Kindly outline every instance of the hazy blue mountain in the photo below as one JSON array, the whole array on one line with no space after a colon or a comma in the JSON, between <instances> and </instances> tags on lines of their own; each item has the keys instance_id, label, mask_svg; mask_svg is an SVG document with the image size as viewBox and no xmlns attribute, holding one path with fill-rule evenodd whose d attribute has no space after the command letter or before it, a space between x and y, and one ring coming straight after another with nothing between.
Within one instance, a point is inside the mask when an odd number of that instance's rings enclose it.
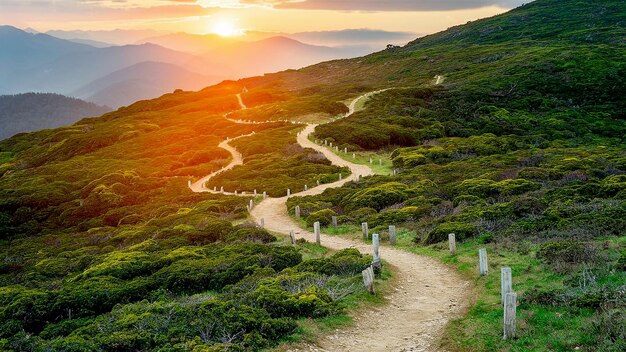
<instances>
[{"instance_id":1,"label":"hazy blue mountain","mask_svg":"<svg viewBox=\"0 0 626 352\"><path fill-rule=\"evenodd\" d=\"M0 27L0 47L8 49L0 51L0 94L14 94L28 92L51 92L68 95L90 83L114 72L147 61L175 64L185 68L189 71L209 72L214 69L204 60L198 60L192 55L175 51L152 44L117 46L99 48L58 38L45 34L31 34L13 27ZM156 71L151 73L155 80L159 77L160 72ZM170 74L164 72L165 77Z\"/></svg>"},{"instance_id":2,"label":"hazy blue mountain","mask_svg":"<svg viewBox=\"0 0 626 352\"><path fill-rule=\"evenodd\" d=\"M110 108L57 94L35 93L28 93L16 95L0 95L0 139L7 138L18 133L58 127L72 124L85 117L98 116L111 110Z\"/></svg>"},{"instance_id":3,"label":"hazy blue mountain","mask_svg":"<svg viewBox=\"0 0 626 352\"><path fill-rule=\"evenodd\" d=\"M13 82L8 81L10 75L22 70L39 66L57 58L94 50L89 46L60 39L44 34L39 33L35 34L26 32L11 26L0 26L0 65L0 93L7 90Z\"/></svg>"},{"instance_id":4,"label":"hazy blue mountain","mask_svg":"<svg viewBox=\"0 0 626 352\"><path fill-rule=\"evenodd\" d=\"M116 108L124 105L128 105L136 101L156 97L176 89L191 90L197 90L220 81L224 78L198 74L172 64L153 62L143 62L114 72L91 82L75 91L70 95L83 99Z\"/></svg>"},{"instance_id":5,"label":"hazy blue mountain","mask_svg":"<svg viewBox=\"0 0 626 352\"><path fill-rule=\"evenodd\" d=\"M253 41L245 41L245 36L241 38L225 38L211 34L201 35L185 33L174 33L143 39L137 43L152 43L175 50L198 54L214 64L225 68L219 71L228 73L230 78L238 78L253 75L259 75L264 73L299 68L323 61L361 56L372 51L368 46L348 46L332 47L307 44L284 36L275 36Z\"/></svg>"},{"instance_id":6,"label":"hazy blue mountain","mask_svg":"<svg viewBox=\"0 0 626 352\"><path fill-rule=\"evenodd\" d=\"M236 73L238 77L252 76L270 72L275 72L290 69L297 69L324 61L357 57L370 53L371 49L367 47L331 47L306 44L290 38L279 36L265 39L259 41L244 43L231 43L209 51L203 56L213 61L229 65Z\"/></svg>"}]
</instances>

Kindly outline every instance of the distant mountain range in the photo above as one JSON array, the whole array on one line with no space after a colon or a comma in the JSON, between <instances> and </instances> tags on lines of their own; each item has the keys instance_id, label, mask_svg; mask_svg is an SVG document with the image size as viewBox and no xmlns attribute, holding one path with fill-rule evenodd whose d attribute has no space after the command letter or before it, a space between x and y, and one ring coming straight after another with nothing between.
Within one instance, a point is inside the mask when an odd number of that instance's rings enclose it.
<instances>
[{"instance_id":1,"label":"distant mountain range","mask_svg":"<svg viewBox=\"0 0 626 352\"><path fill-rule=\"evenodd\" d=\"M207 60L230 68L232 78L260 75L264 73L280 71L289 68L300 68L324 61L349 58L369 54L373 50L367 46L343 46L335 47L311 45L283 36L274 36L255 41L245 41L217 36L212 34L202 35L183 33L175 33L161 36L146 38L136 43L141 44L152 43L178 51L192 53L201 56Z\"/></svg>"},{"instance_id":2,"label":"distant mountain range","mask_svg":"<svg viewBox=\"0 0 626 352\"><path fill-rule=\"evenodd\" d=\"M85 117L99 116L111 110L110 108L56 94L32 93L12 95L0 95L0 140L13 136L18 133L34 131L49 128L54 128L72 124Z\"/></svg>"},{"instance_id":3,"label":"distant mountain range","mask_svg":"<svg viewBox=\"0 0 626 352\"><path fill-rule=\"evenodd\" d=\"M72 96L115 108L143 99L153 98L176 89L196 90L223 80L251 76L293 68L299 68L323 61L361 56L372 50L367 47L333 47L309 45L287 37L275 37L249 42L223 38L213 35L196 35L181 33L149 37L132 45L109 46L105 43L86 38L62 39L32 30L26 31L10 26L0 26L0 86L0 94L13 94L29 92L49 92ZM66 36L71 37L82 33L62 32ZM138 36L144 32L133 33Z\"/></svg>"},{"instance_id":4,"label":"distant mountain range","mask_svg":"<svg viewBox=\"0 0 626 352\"><path fill-rule=\"evenodd\" d=\"M220 77L203 75L194 73L174 64L146 61L119 70L93 81L71 93L70 95L89 101L95 101L108 106L129 105L133 102L151 97L157 97L168 91L172 91L172 87L181 87L187 90L198 90L220 80Z\"/></svg>"}]
</instances>

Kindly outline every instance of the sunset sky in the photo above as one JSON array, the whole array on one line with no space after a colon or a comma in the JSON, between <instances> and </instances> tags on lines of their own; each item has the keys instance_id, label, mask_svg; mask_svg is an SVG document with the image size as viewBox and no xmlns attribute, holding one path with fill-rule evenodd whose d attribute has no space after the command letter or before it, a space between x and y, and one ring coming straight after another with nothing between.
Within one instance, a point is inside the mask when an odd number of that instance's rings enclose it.
<instances>
[{"instance_id":1,"label":"sunset sky","mask_svg":"<svg viewBox=\"0 0 626 352\"><path fill-rule=\"evenodd\" d=\"M55 29L71 30L150 29L172 32L211 33L236 34L245 31L293 32L335 30L350 28L367 28L409 32L422 34L435 32L454 25L504 12L530 0L0 0L0 24L7 24L22 28L30 27L40 31Z\"/></svg>"}]
</instances>

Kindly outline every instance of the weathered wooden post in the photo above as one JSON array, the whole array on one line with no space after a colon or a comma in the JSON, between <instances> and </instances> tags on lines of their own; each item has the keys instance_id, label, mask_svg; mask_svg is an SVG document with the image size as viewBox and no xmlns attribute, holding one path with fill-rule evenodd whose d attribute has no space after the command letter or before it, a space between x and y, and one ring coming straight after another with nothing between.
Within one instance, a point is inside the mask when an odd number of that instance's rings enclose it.
<instances>
[{"instance_id":1,"label":"weathered wooden post","mask_svg":"<svg viewBox=\"0 0 626 352\"><path fill-rule=\"evenodd\" d=\"M363 222L362 225L362 230L363 238L364 240L368 240L369 238L368 230L368 226L367 222Z\"/></svg>"},{"instance_id":2,"label":"weathered wooden post","mask_svg":"<svg viewBox=\"0 0 626 352\"><path fill-rule=\"evenodd\" d=\"M257 191L258 190L254 189L253 193L256 198L257 195Z\"/></svg>"},{"instance_id":3,"label":"weathered wooden post","mask_svg":"<svg viewBox=\"0 0 626 352\"><path fill-rule=\"evenodd\" d=\"M335 228L337 228L338 224L337 226L337 216L332 216L332 226Z\"/></svg>"},{"instance_id":4,"label":"weathered wooden post","mask_svg":"<svg viewBox=\"0 0 626 352\"><path fill-rule=\"evenodd\" d=\"M318 245L319 245L321 241L320 238L320 224L319 222L315 222L314 225L314 230L315 240Z\"/></svg>"},{"instance_id":5,"label":"weathered wooden post","mask_svg":"<svg viewBox=\"0 0 626 352\"><path fill-rule=\"evenodd\" d=\"M369 266L369 267L362 271L362 273L364 284L366 288L370 294L374 294L374 272L372 266Z\"/></svg>"},{"instance_id":6,"label":"weathered wooden post","mask_svg":"<svg viewBox=\"0 0 626 352\"><path fill-rule=\"evenodd\" d=\"M381 262L379 252L379 234L375 233L372 236L373 256L372 266L379 269L381 266Z\"/></svg>"},{"instance_id":7,"label":"weathered wooden post","mask_svg":"<svg viewBox=\"0 0 626 352\"><path fill-rule=\"evenodd\" d=\"M453 255L456 253L456 246L455 235L454 233L450 233L448 236L449 248L450 254Z\"/></svg>"},{"instance_id":8,"label":"weathered wooden post","mask_svg":"<svg viewBox=\"0 0 626 352\"><path fill-rule=\"evenodd\" d=\"M339 147L337 146L335 146L335 151L338 152L339 152Z\"/></svg>"},{"instance_id":9,"label":"weathered wooden post","mask_svg":"<svg viewBox=\"0 0 626 352\"><path fill-rule=\"evenodd\" d=\"M217 191L217 187L215 185L213 188L214 193L215 192Z\"/></svg>"},{"instance_id":10,"label":"weathered wooden post","mask_svg":"<svg viewBox=\"0 0 626 352\"><path fill-rule=\"evenodd\" d=\"M253 199L249 200L249 210L250 212L253 208L253 200L251 200Z\"/></svg>"},{"instance_id":11,"label":"weathered wooden post","mask_svg":"<svg viewBox=\"0 0 626 352\"><path fill-rule=\"evenodd\" d=\"M330 141L329 146L332 147L333 145L332 141L331 143Z\"/></svg>"},{"instance_id":12,"label":"weathered wooden post","mask_svg":"<svg viewBox=\"0 0 626 352\"><path fill-rule=\"evenodd\" d=\"M373 164L373 160L371 157L369 160L370 165L371 164Z\"/></svg>"},{"instance_id":13,"label":"weathered wooden post","mask_svg":"<svg viewBox=\"0 0 626 352\"><path fill-rule=\"evenodd\" d=\"M304 191L307 191L308 189L308 187L305 183L304 187Z\"/></svg>"},{"instance_id":14,"label":"weathered wooden post","mask_svg":"<svg viewBox=\"0 0 626 352\"><path fill-rule=\"evenodd\" d=\"M328 141L326 140L324 140L324 144L327 145L328 145Z\"/></svg>"},{"instance_id":15,"label":"weathered wooden post","mask_svg":"<svg viewBox=\"0 0 626 352\"><path fill-rule=\"evenodd\" d=\"M191 180L188 180L188 187L191 188L191 184L192 184Z\"/></svg>"},{"instance_id":16,"label":"weathered wooden post","mask_svg":"<svg viewBox=\"0 0 626 352\"><path fill-rule=\"evenodd\" d=\"M220 192L223 193L224 193L224 188L222 185L220 188Z\"/></svg>"},{"instance_id":17,"label":"weathered wooden post","mask_svg":"<svg viewBox=\"0 0 626 352\"><path fill-rule=\"evenodd\" d=\"M342 179L342 175L340 172L339 176L338 180L339 179L340 182Z\"/></svg>"},{"instance_id":18,"label":"weathered wooden post","mask_svg":"<svg viewBox=\"0 0 626 352\"><path fill-rule=\"evenodd\" d=\"M238 192L236 189L234 192L234 195L237 195L238 193Z\"/></svg>"},{"instance_id":19,"label":"weathered wooden post","mask_svg":"<svg viewBox=\"0 0 626 352\"><path fill-rule=\"evenodd\" d=\"M263 228L265 224L264 219L265 218L261 218L260 221L260 227Z\"/></svg>"},{"instance_id":20,"label":"weathered wooden post","mask_svg":"<svg viewBox=\"0 0 626 352\"><path fill-rule=\"evenodd\" d=\"M395 225L389 225L389 240L391 245L396 245L396 229Z\"/></svg>"},{"instance_id":21,"label":"weathered wooden post","mask_svg":"<svg viewBox=\"0 0 626 352\"><path fill-rule=\"evenodd\" d=\"M317 180L316 182L318 187L320 184L320 180Z\"/></svg>"},{"instance_id":22,"label":"weathered wooden post","mask_svg":"<svg viewBox=\"0 0 626 352\"><path fill-rule=\"evenodd\" d=\"M344 153L347 154L348 153L348 149L346 146L344 149Z\"/></svg>"},{"instance_id":23,"label":"weathered wooden post","mask_svg":"<svg viewBox=\"0 0 626 352\"><path fill-rule=\"evenodd\" d=\"M509 293L513 292L512 287L512 272L511 268L507 267L503 267L505 268L501 268L501 298L503 306L505 304L506 296Z\"/></svg>"},{"instance_id":24,"label":"weathered wooden post","mask_svg":"<svg viewBox=\"0 0 626 352\"><path fill-rule=\"evenodd\" d=\"M265 190L262 194L262 198L265 200L267 198L267 194Z\"/></svg>"},{"instance_id":25,"label":"weathered wooden post","mask_svg":"<svg viewBox=\"0 0 626 352\"><path fill-rule=\"evenodd\" d=\"M483 249L479 249L479 268L480 276L485 276L488 272L488 267L487 254L486 249L482 248Z\"/></svg>"},{"instance_id":26,"label":"weathered wooden post","mask_svg":"<svg viewBox=\"0 0 626 352\"><path fill-rule=\"evenodd\" d=\"M397 169L393 169L393 175L397 175Z\"/></svg>"},{"instance_id":27,"label":"weathered wooden post","mask_svg":"<svg viewBox=\"0 0 626 352\"><path fill-rule=\"evenodd\" d=\"M291 193L290 189L287 189L287 196L288 198L291 194Z\"/></svg>"},{"instance_id":28,"label":"weathered wooden post","mask_svg":"<svg viewBox=\"0 0 626 352\"><path fill-rule=\"evenodd\" d=\"M359 182L360 182L360 177L362 176L358 175L356 177L356 181Z\"/></svg>"},{"instance_id":29,"label":"weathered wooden post","mask_svg":"<svg viewBox=\"0 0 626 352\"><path fill-rule=\"evenodd\" d=\"M300 207L301 206L297 205L295 207L295 215L297 219L300 219Z\"/></svg>"},{"instance_id":30,"label":"weathered wooden post","mask_svg":"<svg viewBox=\"0 0 626 352\"><path fill-rule=\"evenodd\" d=\"M294 230L291 230L290 233L290 238L292 245L295 245L296 243L295 233Z\"/></svg>"},{"instance_id":31,"label":"weathered wooden post","mask_svg":"<svg viewBox=\"0 0 626 352\"><path fill-rule=\"evenodd\" d=\"M353 153L352 156L353 159L357 158L356 157L355 153Z\"/></svg>"},{"instance_id":32,"label":"weathered wooden post","mask_svg":"<svg viewBox=\"0 0 626 352\"><path fill-rule=\"evenodd\" d=\"M505 297L504 310L504 330L503 339L512 339L516 337L516 314L517 298L517 294L513 292L508 292Z\"/></svg>"}]
</instances>

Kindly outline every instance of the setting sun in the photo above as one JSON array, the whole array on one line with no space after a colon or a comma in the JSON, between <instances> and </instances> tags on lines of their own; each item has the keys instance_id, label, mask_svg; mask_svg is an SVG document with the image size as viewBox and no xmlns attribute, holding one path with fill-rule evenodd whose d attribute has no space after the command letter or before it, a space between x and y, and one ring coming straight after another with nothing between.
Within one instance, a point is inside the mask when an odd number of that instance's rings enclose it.
<instances>
[{"instance_id":1,"label":"setting sun","mask_svg":"<svg viewBox=\"0 0 626 352\"><path fill-rule=\"evenodd\" d=\"M227 37L236 36L241 34L241 30L235 24L235 23L229 20L220 20L215 22L212 28L211 32L218 35L223 37Z\"/></svg>"}]
</instances>

